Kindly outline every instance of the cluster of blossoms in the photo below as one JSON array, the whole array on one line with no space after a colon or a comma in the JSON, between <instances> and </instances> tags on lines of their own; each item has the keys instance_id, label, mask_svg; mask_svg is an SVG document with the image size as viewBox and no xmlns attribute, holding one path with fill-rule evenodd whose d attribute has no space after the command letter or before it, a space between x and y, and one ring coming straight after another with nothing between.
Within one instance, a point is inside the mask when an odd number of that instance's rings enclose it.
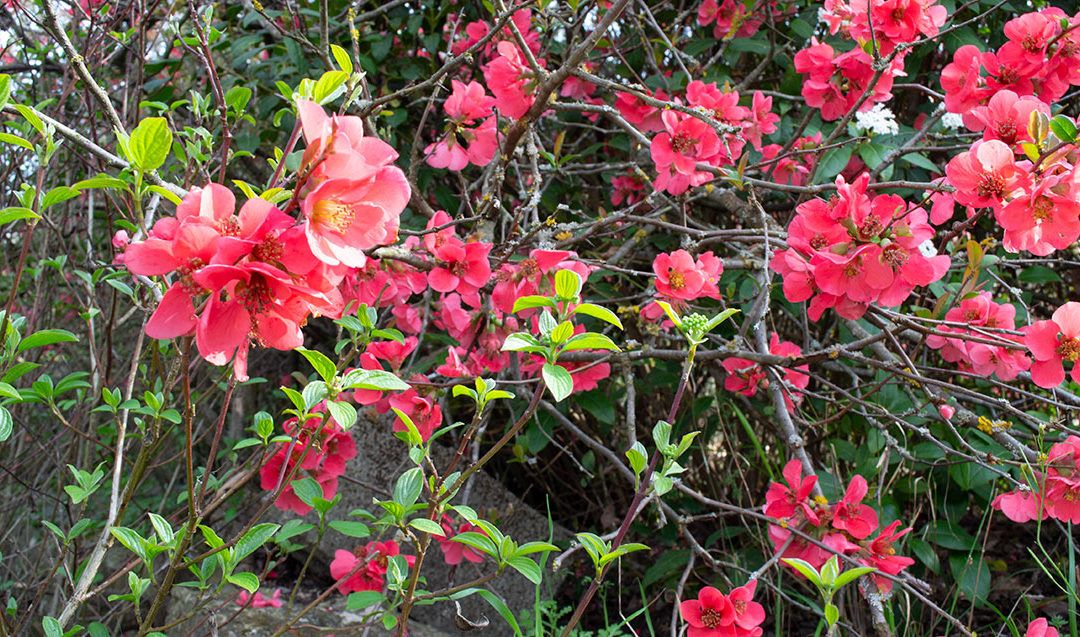
<instances>
[{"instance_id":1,"label":"cluster of blossoms","mask_svg":"<svg viewBox=\"0 0 1080 637\"><path fill-rule=\"evenodd\" d=\"M363 591L382 591L387 570L388 558L399 555L401 550L395 541L391 540L386 542L373 541L352 551L338 549L330 566L330 573L335 580L342 581L338 589L342 594ZM405 556L406 562L410 568L415 564L416 556Z\"/></svg>"},{"instance_id":2,"label":"cluster of blossoms","mask_svg":"<svg viewBox=\"0 0 1080 637\"><path fill-rule=\"evenodd\" d=\"M705 0L699 5L697 19L699 25L704 26L713 25L713 37L717 39L745 38L754 35L759 29L762 23L761 18L753 14L750 8L745 3L732 0Z\"/></svg>"},{"instance_id":3,"label":"cluster of blossoms","mask_svg":"<svg viewBox=\"0 0 1080 637\"><path fill-rule=\"evenodd\" d=\"M991 208L1004 231L1002 245L1009 252L1029 251L1041 257L1068 248L1080 237L1080 188L1077 184L1076 147L1069 143L1040 158L1037 150L1046 142L1046 132L1033 134L1029 129L1030 122L1040 120L1032 114L1042 114L1043 121L1049 107L1035 99L1019 97L1011 91L1001 91L992 98L987 106L974 109L971 127L984 131L984 138L973 145L971 149L954 157L946 167L947 180L957 189L952 195L956 202L975 208ZM1017 153L1025 153L1024 146L1032 150L1033 163L1029 158L1017 160Z\"/></svg>"},{"instance_id":4,"label":"cluster of blossoms","mask_svg":"<svg viewBox=\"0 0 1080 637\"><path fill-rule=\"evenodd\" d=\"M941 85L945 92L945 108L954 113L964 113L974 107L984 103L998 91L1008 89L1021 96L1034 95L1047 104L1055 102L1065 94L1069 86L1080 84L1080 35L1075 31L1080 15L1070 18L1059 8L1049 7L1039 11L1021 15L1007 22L1003 30L1008 40L996 51L981 52L975 45L965 45L955 50L953 60L941 73Z\"/></svg>"},{"instance_id":5,"label":"cluster of blossoms","mask_svg":"<svg viewBox=\"0 0 1080 637\"><path fill-rule=\"evenodd\" d=\"M1015 330L1015 318L1016 308L1011 304L999 304L994 302L990 293L983 291L961 301L960 305L949 310L944 317L947 322L965 324L969 327L939 326L937 330L957 337L934 334L927 337L926 345L934 349L939 349L944 360L957 364L960 369L987 377L995 373L1002 381L1012 381L1021 372L1029 369L1031 362L1023 348L1023 337L989 330ZM970 337L1016 343L1015 347L969 340Z\"/></svg>"},{"instance_id":6,"label":"cluster of blossoms","mask_svg":"<svg viewBox=\"0 0 1080 637\"><path fill-rule=\"evenodd\" d=\"M873 104L890 100L894 78L903 75L905 50L896 51L897 45L914 41L921 36L935 36L947 17L947 9L928 0L888 0L878 3L870 3L866 0L827 0L820 16L829 26L830 32L854 41L855 46L846 52L838 53L829 45L812 38L810 47L798 52L795 57L795 70L809 76L803 85L802 94L808 105L820 109L822 118L828 121L839 119L859 102L865 91L870 93L859 110L870 110ZM880 55L889 63L876 78L875 59Z\"/></svg>"},{"instance_id":7,"label":"cluster of blossoms","mask_svg":"<svg viewBox=\"0 0 1080 637\"><path fill-rule=\"evenodd\" d=\"M682 112L666 110L660 113L661 132L652 139L650 152L658 173L654 183L655 188L676 195L703 184L714 177L708 170L698 170L697 164L701 163L716 167L734 165L741 156L747 140L758 150L762 150L762 136L775 132L779 116L771 112L772 98L755 91L749 107L739 105L740 97L737 91L723 89L715 84L694 80L687 85L685 95L686 105L704 112L710 121ZM631 117L625 110L622 115L628 119L647 119L652 113L643 115L640 108ZM718 128L724 132L718 135Z\"/></svg>"},{"instance_id":8,"label":"cluster of blossoms","mask_svg":"<svg viewBox=\"0 0 1080 637\"><path fill-rule=\"evenodd\" d=\"M788 229L788 249L776 252L769 265L783 276L783 289L787 300L794 303L811 299L807 314L813 320L818 320L826 308L834 307L841 317L859 319L871 302L890 307L899 306L916 287L927 285L942 278L952 262L947 255L935 255L929 242L935 233L927 219L927 213L896 195L866 195L870 176L865 173L849 184L839 175L836 180L837 195L829 200L814 199L799 205Z\"/></svg>"},{"instance_id":9,"label":"cluster of blossoms","mask_svg":"<svg viewBox=\"0 0 1080 637\"><path fill-rule=\"evenodd\" d=\"M480 83L473 81L465 84L456 79L452 81L453 92L443 105L448 119L446 129L440 140L426 147L427 163L433 167L460 171L468 165L485 166L492 160L497 149L497 123L493 113L494 98L488 95Z\"/></svg>"},{"instance_id":10,"label":"cluster of blossoms","mask_svg":"<svg viewBox=\"0 0 1080 637\"><path fill-rule=\"evenodd\" d=\"M778 144L765 145L762 149L762 154L766 164L766 168L776 183L800 186L805 185L814 162L814 150L822 143L822 135L820 131L811 136L804 136L797 139L789 152L781 156L782 146Z\"/></svg>"},{"instance_id":11,"label":"cluster of blossoms","mask_svg":"<svg viewBox=\"0 0 1080 637\"><path fill-rule=\"evenodd\" d=\"M329 117L317 104L301 101L297 107L308 146L302 159L299 207L303 214L300 221L261 198L250 199L236 212L235 198L227 188L214 184L192 190L177 208L176 216L157 220L145 239L128 243L121 259L131 273L148 276L171 274L175 277L145 328L150 337L165 339L193 334L201 357L220 366L232 359L236 377L246 379L247 356L251 343L284 350L296 349L303 341L301 328L310 316L340 316L345 303L338 287L350 270L366 265L364 250L396 241L399 216L411 194L404 173L391 164L398 156L390 146L375 138L365 136L358 117Z\"/></svg>"},{"instance_id":12,"label":"cluster of blossoms","mask_svg":"<svg viewBox=\"0 0 1080 637\"><path fill-rule=\"evenodd\" d=\"M280 509L303 515L312 510L296 494L290 482L304 477L315 479L322 488L322 498L330 500L337 492L338 478L345 473L346 463L357 455L357 448L354 440L332 417L324 416L325 403L320 403L302 425L297 418L288 419L283 425L285 432L293 438L289 443L279 443L260 470L260 484L262 489L272 491L278 488L279 484L285 484L274 504Z\"/></svg>"},{"instance_id":13,"label":"cluster of blossoms","mask_svg":"<svg viewBox=\"0 0 1080 637\"><path fill-rule=\"evenodd\" d=\"M682 618L688 625L687 637L759 637L764 632L760 625L766 617L762 604L752 601L758 580L755 579L725 595L713 587L704 587L699 593L699 598L681 602L679 611Z\"/></svg>"},{"instance_id":14,"label":"cluster of blossoms","mask_svg":"<svg viewBox=\"0 0 1080 637\"><path fill-rule=\"evenodd\" d=\"M765 370L758 364L752 361L735 357L724 359L722 364L728 375L725 380L725 388L729 391L736 392L752 398L760 387L767 388L769 383ZM795 405L802 401L802 393L793 389L805 389L809 383L808 363L795 367L785 367L783 373L783 383L782 390L788 411L794 411ZM780 342L778 334L772 333L770 339L769 350L772 355L795 358L803 353L800 347L788 341Z\"/></svg>"},{"instance_id":15,"label":"cluster of blossoms","mask_svg":"<svg viewBox=\"0 0 1080 637\"><path fill-rule=\"evenodd\" d=\"M1080 437L1070 435L1065 441L1053 445L1046 457L1045 472L1040 471L1035 474L1039 487L1037 491L1023 489L999 495L991 504L994 508L1002 511L1009 519L1019 523L1049 518L1080 524Z\"/></svg>"},{"instance_id":16,"label":"cluster of blossoms","mask_svg":"<svg viewBox=\"0 0 1080 637\"><path fill-rule=\"evenodd\" d=\"M777 552L783 551L782 557L802 559L819 569L834 554L850 555L864 565L875 568L882 574L896 575L914 563L913 559L896 554L894 544L912 529L897 530L901 522L896 521L880 530L877 513L869 506L861 503L868 492L868 483L858 474L850 482L842 499L831 507L820 497L811 498L818 476L802 476L802 464L797 460L792 460L783 468L784 484L772 482L766 495L764 514L779 520L779 524L769 525L769 536ZM875 575L874 580L880 591L887 592L892 588L892 580ZM792 527L818 541L824 548L792 533Z\"/></svg>"}]
</instances>

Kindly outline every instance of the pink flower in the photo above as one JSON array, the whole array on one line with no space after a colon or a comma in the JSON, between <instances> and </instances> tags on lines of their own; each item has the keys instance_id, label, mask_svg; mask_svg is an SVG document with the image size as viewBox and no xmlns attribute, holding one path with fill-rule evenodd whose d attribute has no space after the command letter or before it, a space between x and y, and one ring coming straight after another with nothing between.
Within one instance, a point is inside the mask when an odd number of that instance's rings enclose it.
<instances>
[{"instance_id":1,"label":"pink flower","mask_svg":"<svg viewBox=\"0 0 1080 637\"><path fill-rule=\"evenodd\" d=\"M765 497L766 503L763 510L764 515L779 519L785 519L790 518L801 512L810 523L816 525L820 523L820 519L810 504L809 497L817 481L817 476L813 475L802 477L803 465L798 459L793 459L785 465L782 473L786 484L771 482Z\"/></svg>"},{"instance_id":2,"label":"pink flower","mask_svg":"<svg viewBox=\"0 0 1080 637\"><path fill-rule=\"evenodd\" d=\"M236 603L241 606L248 606L250 599L250 605L252 608L269 607L280 608L283 604L281 597L281 588L276 588L271 599L264 597L261 591L256 591L253 598L246 590L242 590L237 598Z\"/></svg>"},{"instance_id":3,"label":"pink flower","mask_svg":"<svg viewBox=\"0 0 1080 637\"><path fill-rule=\"evenodd\" d=\"M1070 166L1067 173L1063 167L1056 170L1052 168L1042 173L1033 187L1026 187L1002 208L995 208L995 216L1004 229L1003 245L1008 252L1029 251L1039 256L1047 256L1055 250L1068 249L1080 236L1080 204L1075 200L1079 193L1073 184L1073 172Z\"/></svg>"},{"instance_id":4,"label":"pink flower","mask_svg":"<svg viewBox=\"0 0 1080 637\"><path fill-rule=\"evenodd\" d=\"M994 94L986 105L975 108L971 112L972 129L976 131L984 130L984 140L997 139L1012 147L1016 147L1019 143L1033 141L1028 130L1031 113L1037 111L1049 115L1050 107L1038 99L1030 96L1020 97L1013 91L1003 90Z\"/></svg>"},{"instance_id":5,"label":"pink flower","mask_svg":"<svg viewBox=\"0 0 1080 637\"><path fill-rule=\"evenodd\" d=\"M1075 363L1080 357L1080 302L1067 302L1055 311L1051 320L1038 321L1025 328L1025 343L1031 352L1035 360L1031 367L1032 380L1040 387L1049 388L1057 387L1065 379L1064 361ZM1074 381L1080 382L1080 365L1074 365L1071 374Z\"/></svg>"},{"instance_id":6,"label":"pink flower","mask_svg":"<svg viewBox=\"0 0 1080 637\"><path fill-rule=\"evenodd\" d=\"M356 443L349 434L343 431L336 421L330 418L323 424L321 416L316 416L308 419L302 426L296 417L286 421L283 425L285 431L295 439L287 443L279 443L270 457L260 470L261 489L273 491L281 480L289 480L274 503L279 509L292 511L301 516L312 509L297 497L290 481L307 477L314 478L323 489L322 498L331 499L337 491L337 478L345 473L346 462L357 455ZM320 415L324 410L325 404L320 404L312 412ZM290 472L294 476L289 479Z\"/></svg>"},{"instance_id":7,"label":"pink flower","mask_svg":"<svg viewBox=\"0 0 1080 637\"><path fill-rule=\"evenodd\" d=\"M388 404L409 416L424 441L428 440L433 432L442 424L441 408L432 398L420 396L415 389L411 389L391 396ZM398 417L393 426L393 432L404 432L408 430L407 425Z\"/></svg>"},{"instance_id":8,"label":"pink flower","mask_svg":"<svg viewBox=\"0 0 1080 637\"><path fill-rule=\"evenodd\" d=\"M734 622L734 609L729 599L717 589L712 587L705 587L699 593L699 599L681 601L680 608L680 613L684 621L690 624L687 633L688 637L712 637L724 634L722 627L728 627Z\"/></svg>"},{"instance_id":9,"label":"pink flower","mask_svg":"<svg viewBox=\"0 0 1080 637\"><path fill-rule=\"evenodd\" d=\"M1040 520L1048 518L1048 510L1044 503L1040 493L1029 491L1014 491L998 495L993 501L992 507L1003 512L1005 516L1014 522L1023 523L1033 520Z\"/></svg>"},{"instance_id":10,"label":"pink flower","mask_svg":"<svg viewBox=\"0 0 1080 637\"><path fill-rule=\"evenodd\" d=\"M1059 637L1059 633L1056 628L1049 626L1048 621L1044 618L1038 618L1030 623L1025 633L1025 637Z\"/></svg>"},{"instance_id":11,"label":"pink flower","mask_svg":"<svg viewBox=\"0 0 1080 637\"><path fill-rule=\"evenodd\" d=\"M441 525L444 535L433 535L434 539L438 541L446 563L450 565L460 564L464 561L479 563L483 561L483 554L464 543L455 541L451 538L463 533L470 532L486 535L486 533L481 527L475 526L466 521L462 521L456 528L450 516L444 516Z\"/></svg>"},{"instance_id":12,"label":"pink flower","mask_svg":"<svg viewBox=\"0 0 1080 637\"><path fill-rule=\"evenodd\" d=\"M940 79L941 85L945 92L944 102L947 110L954 113L965 113L979 105L989 92L985 87L980 75L981 67L981 51L974 45L968 44L960 47L953 53L953 61L942 70Z\"/></svg>"},{"instance_id":13,"label":"pink flower","mask_svg":"<svg viewBox=\"0 0 1080 637\"><path fill-rule=\"evenodd\" d=\"M900 525L900 521L895 521L879 532L877 536L871 539L865 555L858 559L866 565L876 568L882 573L895 576L914 563L914 559L896 554L894 544L913 529L908 528L898 532L896 530ZM883 592L891 591L893 581L875 574L874 579L879 589Z\"/></svg>"},{"instance_id":14,"label":"pink flower","mask_svg":"<svg viewBox=\"0 0 1080 637\"><path fill-rule=\"evenodd\" d=\"M488 165L497 150L496 121L491 115L495 99L487 95L482 85L474 81L467 85L457 80L452 80L453 92L443 105L450 121L446 135L437 142L426 147L427 163L436 168L448 168L452 170L461 170L470 163L479 166Z\"/></svg>"},{"instance_id":15,"label":"pink flower","mask_svg":"<svg viewBox=\"0 0 1080 637\"><path fill-rule=\"evenodd\" d=\"M878 518L876 513L870 506L861 503L868 490L867 482L862 475L855 475L851 481L841 501L834 505L832 524L834 528L848 532L853 538L860 540L869 536L878 526Z\"/></svg>"},{"instance_id":16,"label":"pink flower","mask_svg":"<svg viewBox=\"0 0 1080 637\"><path fill-rule=\"evenodd\" d=\"M688 301L702 297L719 298L719 292L714 279L720 272L708 272L700 259L696 261L686 250L678 250L670 254L661 253L654 259L653 270L656 275L655 285L658 293L668 299ZM712 252L708 252L709 263L721 263L712 257ZM718 269L722 271L722 263Z\"/></svg>"},{"instance_id":17,"label":"pink flower","mask_svg":"<svg viewBox=\"0 0 1080 637\"><path fill-rule=\"evenodd\" d=\"M964 152L950 160L946 168L946 174L949 182L957 189L954 195L957 202L975 207L992 207L999 210L1008 195L1015 190L1026 186L1030 180L1027 172L1016 164L1013 152L1006 144L998 140L975 142L970 151Z\"/></svg>"},{"instance_id":18,"label":"pink flower","mask_svg":"<svg viewBox=\"0 0 1080 637\"><path fill-rule=\"evenodd\" d=\"M652 140L650 152L659 173L654 186L675 195L685 192L689 187L701 185L712 178L710 172L697 170L697 162L709 163L721 150L720 140L711 126L697 118L670 111L664 111L661 116L665 129Z\"/></svg>"},{"instance_id":19,"label":"pink flower","mask_svg":"<svg viewBox=\"0 0 1080 637\"><path fill-rule=\"evenodd\" d=\"M343 264L350 267L362 267L367 259L363 250L396 242L400 214L410 198L410 189L404 174L400 169L390 166L380 172L377 178L364 181L345 179L333 179L323 182L303 200L301 206L307 220L306 233L311 251L321 260L331 265Z\"/></svg>"},{"instance_id":20,"label":"pink flower","mask_svg":"<svg viewBox=\"0 0 1080 637\"><path fill-rule=\"evenodd\" d=\"M515 119L523 116L533 104L537 82L535 74L514 42L504 40L497 44L498 56L483 69L488 86L495 97L495 104L501 114ZM536 60L541 70L544 66L543 60Z\"/></svg>"},{"instance_id":21,"label":"pink flower","mask_svg":"<svg viewBox=\"0 0 1080 637\"><path fill-rule=\"evenodd\" d=\"M404 342L392 341L394 340L373 342L368 345L366 351L378 360L385 360L390 363L391 369L395 372L399 370L404 361L415 349L418 343L418 339L414 335L404 339Z\"/></svg>"},{"instance_id":22,"label":"pink flower","mask_svg":"<svg viewBox=\"0 0 1080 637\"><path fill-rule=\"evenodd\" d=\"M383 579L387 571L388 558L400 554L400 548L393 540L382 543L373 541L362 547L358 547L355 551L337 550L330 566L331 576L336 580L344 580L337 589L344 595L354 592L365 591L382 591L384 584ZM410 568L415 565L416 556L405 556L406 562Z\"/></svg>"}]
</instances>

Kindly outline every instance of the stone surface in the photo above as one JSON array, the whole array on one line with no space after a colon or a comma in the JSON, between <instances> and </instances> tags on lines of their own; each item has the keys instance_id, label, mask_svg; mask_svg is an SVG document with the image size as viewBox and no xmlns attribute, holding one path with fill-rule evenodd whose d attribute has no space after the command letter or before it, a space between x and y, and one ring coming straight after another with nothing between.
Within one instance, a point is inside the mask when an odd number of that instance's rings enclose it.
<instances>
[{"instance_id":1,"label":"stone surface","mask_svg":"<svg viewBox=\"0 0 1080 637\"><path fill-rule=\"evenodd\" d=\"M200 599L198 592L189 588L174 588L170 595L167 618L167 623L171 623L184 617L193 608L199 608L191 618L169 630L169 635L180 635L228 637L268 637L285 623L285 608L264 607L260 608L249 607L242 610L233 598L222 597L208 599ZM374 626L366 628L346 628L362 621L362 614L344 610L344 599L333 599L309 612L288 634L306 637L324 637L331 634L338 637L357 636L365 634L377 635L384 634L382 626L376 622ZM451 637L447 633L418 622L409 621L409 637ZM297 598L314 598L315 592ZM320 630L314 627L336 629L332 631ZM294 608L303 608L302 604L298 602ZM289 592L283 592L282 596L287 597Z\"/></svg>"},{"instance_id":2,"label":"stone surface","mask_svg":"<svg viewBox=\"0 0 1080 637\"><path fill-rule=\"evenodd\" d=\"M391 435L392 418L376 416L373 409L361 410L360 417L351 432L357 444L358 456L348 463L347 471L339 481L340 502L330 514L331 519L342 519L353 509L365 509L374 513L381 511L372 498L388 499L398 476L411 466L405 443ZM470 489L454 500L454 504L467 504L475 508L482 517L495 523L501 531L519 543L548 540L549 523L547 517L528 506L487 473L480 471L473 476ZM490 559L480 564L465 562L456 568L445 565L440 547L436 545L430 548L421 572L427 583L420 586L427 590L437 590L452 585L461 584L493 571ZM506 572L485 586L502 598L516 615L535 604L535 586L517 572ZM486 601L475 595L461 600L462 612L469 620L480 621L484 616L490 621L489 634L510 634L503 620ZM455 610L452 602L414 608L413 616L421 621L453 634L460 634L454 622ZM348 537L331 530L324 537L311 568L326 569L337 549L350 550L369 541ZM435 443L432 454L437 467L446 467L456 450ZM281 523L291 517L275 508L267 520ZM554 524L554 537L556 541L569 537L569 532ZM544 591L561 573L553 574L549 567L545 574ZM314 531L309 537L294 541L309 545L314 542ZM315 514L309 513L305 520L314 522ZM468 466L464 459L459 467Z\"/></svg>"}]
</instances>

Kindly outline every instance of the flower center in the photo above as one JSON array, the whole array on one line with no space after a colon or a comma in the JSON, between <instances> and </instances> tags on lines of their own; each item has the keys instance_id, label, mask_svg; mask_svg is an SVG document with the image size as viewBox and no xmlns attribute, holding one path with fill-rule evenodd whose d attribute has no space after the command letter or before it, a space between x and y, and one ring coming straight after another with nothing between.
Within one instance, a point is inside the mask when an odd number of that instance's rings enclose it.
<instances>
[{"instance_id":1,"label":"flower center","mask_svg":"<svg viewBox=\"0 0 1080 637\"><path fill-rule=\"evenodd\" d=\"M1000 176L994 173L988 172L984 172L980 176L977 188L977 194L983 198L991 198L1000 199L1004 193L1005 185L1004 179Z\"/></svg>"},{"instance_id":2,"label":"flower center","mask_svg":"<svg viewBox=\"0 0 1080 637\"><path fill-rule=\"evenodd\" d=\"M843 271L844 276L848 278L854 278L859 275L860 271L859 265L854 261L848 263L845 267Z\"/></svg>"},{"instance_id":3,"label":"flower center","mask_svg":"<svg viewBox=\"0 0 1080 637\"><path fill-rule=\"evenodd\" d=\"M1017 128L1014 122L1010 121L1003 121L998 124L997 131L997 135L1000 140L1010 145L1016 142L1017 134Z\"/></svg>"},{"instance_id":4,"label":"flower center","mask_svg":"<svg viewBox=\"0 0 1080 637\"><path fill-rule=\"evenodd\" d=\"M669 282L669 286L673 289L677 290L685 287L685 281L683 273L672 268L670 268L668 274Z\"/></svg>"},{"instance_id":5,"label":"flower center","mask_svg":"<svg viewBox=\"0 0 1080 637\"><path fill-rule=\"evenodd\" d=\"M321 228L330 228L341 235L353 224L355 213L351 207L343 203L332 200L321 200L314 205L311 221Z\"/></svg>"},{"instance_id":6,"label":"flower center","mask_svg":"<svg viewBox=\"0 0 1080 637\"><path fill-rule=\"evenodd\" d=\"M671 138L671 145L674 151L684 155L692 153L696 146L697 140L692 137L688 134L684 132L679 132Z\"/></svg>"},{"instance_id":7,"label":"flower center","mask_svg":"<svg viewBox=\"0 0 1080 637\"><path fill-rule=\"evenodd\" d=\"M910 257L909 253L899 245L895 244L890 244L883 249L882 254L882 261L896 270L904 266L908 261Z\"/></svg>"},{"instance_id":8,"label":"flower center","mask_svg":"<svg viewBox=\"0 0 1080 637\"><path fill-rule=\"evenodd\" d=\"M216 227L217 231L223 236L238 236L240 229L239 224L236 218L231 216L228 219L224 219L217 222Z\"/></svg>"},{"instance_id":9,"label":"flower center","mask_svg":"<svg viewBox=\"0 0 1080 637\"><path fill-rule=\"evenodd\" d=\"M744 613L747 606L747 602L743 600L734 600L732 603L734 607L736 614L740 615Z\"/></svg>"},{"instance_id":10,"label":"flower center","mask_svg":"<svg viewBox=\"0 0 1080 637\"><path fill-rule=\"evenodd\" d=\"M874 237L881 233L884 227L880 220L874 216L868 216L858 228L860 236L867 239Z\"/></svg>"},{"instance_id":11,"label":"flower center","mask_svg":"<svg viewBox=\"0 0 1080 637\"><path fill-rule=\"evenodd\" d=\"M1048 197L1044 195L1038 195L1033 203L1031 209L1032 217L1038 221L1052 221L1052 211L1054 206L1052 200Z\"/></svg>"},{"instance_id":12,"label":"flower center","mask_svg":"<svg viewBox=\"0 0 1080 637\"><path fill-rule=\"evenodd\" d=\"M704 626L711 629L719 626L722 619L722 613L716 609L710 608L703 608L701 612L701 620Z\"/></svg>"},{"instance_id":13,"label":"flower center","mask_svg":"<svg viewBox=\"0 0 1080 637\"><path fill-rule=\"evenodd\" d=\"M179 270L179 282L182 287L188 294L193 296L201 294L205 289L193 279L193 274L205 265L201 258L192 258L183 266Z\"/></svg>"},{"instance_id":14,"label":"flower center","mask_svg":"<svg viewBox=\"0 0 1080 637\"><path fill-rule=\"evenodd\" d=\"M1059 341L1058 346L1055 351L1056 354L1062 357L1062 359L1071 362L1076 362L1080 357L1080 339L1069 337L1062 337Z\"/></svg>"},{"instance_id":15,"label":"flower center","mask_svg":"<svg viewBox=\"0 0 1080 637\"><path fill-rule=\"evenodd\" d=\"M448 268L451 273L455 276L459 277L463 277L469 270L469 266L468 262L464 261L454 261Z\"/></svg>"},{"instance_id":16,"label":"flower center","mask_svg":"<svg viewBox=\"0 0 1080 637\"><path fill-rule=\"evenodd\" d=\"M271 262L280 258L283 254L283 246L276 236L267 236L262 242L253 248L252 254L257 260L265 262Z\"/></svg>"}]
</instances>

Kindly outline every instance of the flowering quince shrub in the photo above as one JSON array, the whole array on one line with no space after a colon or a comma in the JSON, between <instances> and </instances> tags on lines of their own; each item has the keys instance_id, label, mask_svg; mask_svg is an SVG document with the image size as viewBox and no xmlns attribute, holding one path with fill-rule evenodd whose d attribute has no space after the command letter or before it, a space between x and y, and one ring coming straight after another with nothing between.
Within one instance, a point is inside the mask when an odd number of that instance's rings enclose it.
<instances>
[{"instance_id":1,"label":"flowering quince shrub","mask_svg":"<svg viewBox=\"0 0 1080 637\"><path fill-rule=\"evenodd\" d=\"M6 247L0 285L0 457L6 534L0 545L1 635L200 635L243 626L254 607L274 618L269 634L416 634L423 625L522 637L608 635L1079 635L1075 524L1080 524L1080 183L1076 91L1080 84L1080 12L1068 3L958 3L941 0L448 2L188 3L6 1L0 61L0 231Z\"/></svg>"}]
</instances>

